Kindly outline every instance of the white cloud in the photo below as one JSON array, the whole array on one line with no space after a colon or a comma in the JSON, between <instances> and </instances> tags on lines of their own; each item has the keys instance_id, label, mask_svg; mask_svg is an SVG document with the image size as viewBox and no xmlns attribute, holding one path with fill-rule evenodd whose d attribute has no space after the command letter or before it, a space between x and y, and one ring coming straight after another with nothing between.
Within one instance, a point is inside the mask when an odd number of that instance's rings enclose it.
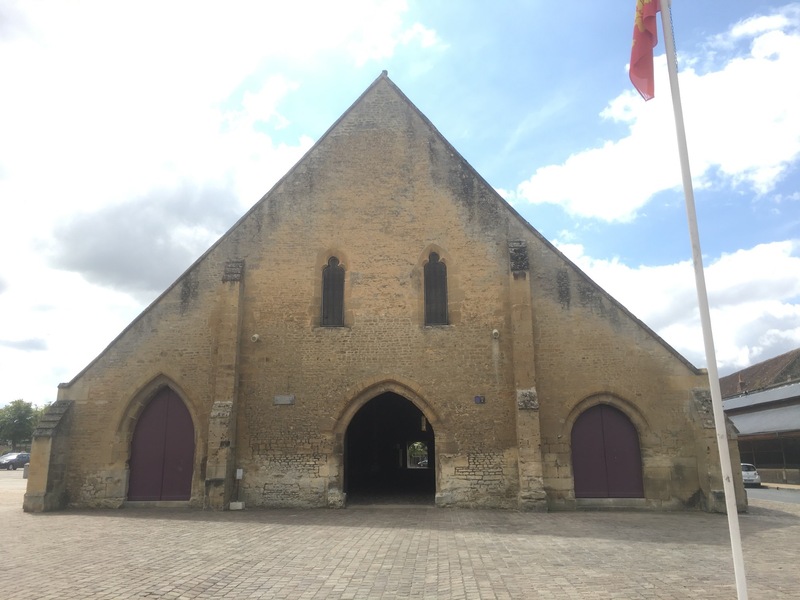
<instances>
[{"instance_id":1,"label":"white cloud","mask_svg":"<svg viewBox=\"0 0 800 600\"><path fill-rule=\"evenodd\" d=\"M438 47L443 49L447 46L440 40L436 31L426 27L419 23L416 23L408 29L404 31L400 37L401 42L406 45L419 41L421 48L431 48Z\"/></svg>"},{"instance_id":2,"label":"white cloud","mask_svg":"<svg viewBox=\"0 0 800 600\"><path fill-rule=\"evenodd\" d=\"M284 75L278 74L267 78L259 91L246 93L242 102L244 127L252 127L257 123L270 123L276 120L277 129L287 125L287 120L278 111L278 106L287 94L298 89L299 85L297 82L289 81Z\"/></svg>"},{"instance_id":3,"label":"white cloud","mask_svg":"<svg viewBox=\"0 0 800 600\"><path fill-rule=\"evenodd\" d=\"M726 35L728 43L745 36L754 36L747 55L727 61L719 70L700 73L693 68L685 68L679 77L692 172L695 188L724 185L749 188L759 194L769 192L800 156L800 86L791 74L800 72L800 12L787 10L783 14L748 21L736 26ZM512 197L515 201L560 204L570 215L609 221L630 221L658 192L680 187L681 179L665 56L655 58L657 97L646 104L632 91L626 91L612 101L601 114L603 118L626 124L630 128L628 136L571 155L561 164L541 167L526 181L519 185ZM696 63L695 57L689 57L684 63Z\"/></svg>"},{"instance_id":4,"label":"white cloud","mask_svg":"<svg viewBox=\"0 0 800 600\"><path fill-rule=\"evenodd\" d=\"M304 92L303 74L336 68L343 72L408 51L427 50L406 65L409 73L423 73L446 46L433 28L409 19L406 0L299 1L278 3L230 2L223 5L200 2L143 0L131 5L94 0L66 4L31 1L5 8L0 26L0 209L0 404L19 397L38 402L54 399L56 383L70 379L140 312L153 293L153 271L125 280L127 294L110 288L108 264L98 264L96 250L79 257L80 243L63 250L60 259L82 273L54 270L44 254L70 235L89 235L89 223L141 227L148 221L173 250L174 263L160 277L181 269L223 231L226 215L239 214L262 196L313 143L305 134L292 139L285 105ZM726 184L766 193L800 155L799 89L792 74L800 70L799 10L786 9L778 15L744 21L713 41L706 56L685 57L681 80L696 187ZM657 98L646 104L629 90L610 102L601 117L629 128L627 136L575 154L561 164L544 167L512 193L500 192L514 202L554 202L574 215L609 221L630 221L655 193L681 185L664 56L657 57ZM708 274L720 365L737 368L800 344L797 249L786 243L760 246L725 256L708 267ZM630 268L616 261L591 260L578 246L562 246L590 275L696 364L704 363L690 263ZM556 90L558 101L532 112L509 137L511 148L537 123L557 118L565 94ZM115 235L111 226L92 242L116 245L105 259L136 247L136 230ZM215 198L227 204L215 220L190 217L193 210L213 213ZM797 202L798 193L783 189L772 202ZM137 209L155 210L150 219L136 219Z\"/></svg>"},{"instance_id":5,"label":"white cloud","mask_svg":"<svg viewBox=\"0 0 800 600\"><path fill-rule=\"evenodd\" d=\"M34 257L29 256L24 263L9 263L2 266L11 279L6 293L0 294L0 313L2 321L2 342L0 346L0 374L3 394L0 404L19 398L39 404L55 400L57 384L72 378L128 325L142 309L142 305L129 295L87 283L77 274L49 270ZM30 344L25 341L39 341L40 345ZM28 276L31 271L37 276Z\"/></svg>"},{"instance_id":6,"label":"white cloud","mask_svg":"<svg viewBox=\"0 0 800 600\"><path fill-rule=\"evenodd\" d=\"M34 1L0 6L0 132L0 404L21 396L36 403L54 399L56 383L72 377L133 319L153 293L153 286L176 276L230 225L229 213L239 215L260 198L313 145L309 135L288 136L289 121L281 107L302 89L302 75L320 68L347 70L393 56L398 49L435 48L442 45L435 31L418 23L408 23L406 0L356 0L334 3L324 0L300 0L276 3L143 0L129 4L96 0L60 3ZM138 244L147 234L170 251L170 259L155 265L150 251ZM121 272L137 263L144 271L123 281L111 279L114 266ZM219 216L210 220L192 212L201 210ZM76 272L53 269L53 263ZM83 243L64 244L84 236Z\"/></svg>"},{"instance_id":7,"label":"white cloud","mask_svg":"<svg viewBox=\"0 0 800 600\"><path fill-rule=\"evenodd\" d=\"M759 16L747 19L733 26L730 31L730 37L735 39L742 38L748 38L762 33L785 28L791 24L786 15L782 14L776 14L768 16Z\"/></svg>"},{"instance_id":8,"label":"white cloud","mask_svg":"<svg viewBox=\"0 0 800 600\"><path fill-rule=\"evenodd\" d=\"M288 152L295 161L309 145L305 138L290 147L274 144L268 135L252 132L253 121L264 121L280 127L287 124L278 107L300 85L279 71L323 53L338 54L352 66L391 56L398 45L415 42L421 45L436 43L436 33L417 24L405 27L402 18L408 6L402 1L332 3L315 0L281 3L232 2L221 5L193 2L140 2L128 5L98 1L75 4L27 3L19 8L27 22L17 35L1 41L3 54L16 59L0 63L0 77L6 90L16 91L0 95L0 128L5 142L0 146L0 169L6 181L5 197L33 196L48 214L79 209L88 210L147 193L154 182L163 188L177 179L204 177L214 184L236 177L242 156L258 158L262 165L272 165L278 152ZM260 85L266 64L271 74ZM42 177L41 166L47 164L47 177Z\"/></svg>"},{"instance_id":9,"label":"white cloud","mask_svg":"<svg viewBox=\"0 0 800 600\"><path fill-rule=\"evenodd\" d=\"M800 242L773 242L725 255L705 266L705 273L718 366L721 372L731 372L800 346ZM667 265L630 267L615 260L601 260L586 256L582 245L557 243L558 247L601 286L693 363L700 366L706 365L693 268L690 261Z\"/></svg>"},{"instance_id":10,"label":"white cloud","mask_svg":"<svg viewBox=\"0 0 800 600\"><path fill-rule=\"evenodd\" d=\"M37 237L47 239L50 229L65 216L125 203L190 181L195 186L231 189L241 211L260 198L310 147L313 141L305 134L292 141L276 141L273 134L289 124L279 107L301 85L283 73L280 69L322 53L339 54L351 65L391 55L398 44L436 44L436 33L418 24L405 26L402 17L408 11L405 1L331 3L315 0L275 4L230 1L223 6L199 2L141 2L125 5L98 0L68 4L29 2L4 12L5 24L0 36L0 52L15 59L0 62L0 79L6 92L0 95L0 195L11 208L0 226L0 243L10 248L31 245L30 230L19 224L36 223Z\"/></svg>"}]
</instances>

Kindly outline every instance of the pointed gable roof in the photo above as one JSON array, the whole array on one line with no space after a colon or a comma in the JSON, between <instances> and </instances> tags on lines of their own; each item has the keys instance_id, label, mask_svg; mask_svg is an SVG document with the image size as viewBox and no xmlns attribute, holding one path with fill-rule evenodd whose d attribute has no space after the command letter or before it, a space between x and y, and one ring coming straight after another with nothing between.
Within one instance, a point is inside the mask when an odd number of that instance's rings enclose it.
<instances>
[{"instance_id":1,"label":"pointed gable roof","mask_svg":"<svg viewBox=\"0 0 800 600\"><path fill-rule=\"evenodd\" d=\"M506 210L526 229L535 236L554 253L571 266L577 274L603 293L606 298L673 355L693 373L700 373L705 369L699 369L647 325L632 313L614 297L609 294L554 245L521 215L495 189L460 153L435 126L430 120L389 77L387 70L383 71L285 175L274 184L272 188L205 253L195 262L198 262L216 246L265 201L307 161L326 140L334 136L348 118L374 94L379 86L384 85L409 109L421 120L447 149L450 155L467 171L493 194L494 198ZM369 125L362 119L359 127L365 128ZM371 125L378 126L380 122L376 119ZM381 115L381 121L387 117L384 111Z\"/></svg>"},{"instance_id":2,"label":"pointed gable roof","mask_svg":"<svg viewBox=\"0 0 800 600\"><path fill-rule=\"evenodd\" d=\"M492 194L495 200L525 228L565 262L569 264L579 276L602 293L605 298L633 321L691 371L696 374L702 372L611 295L604 290L538 231L507 202L459 152L388 76L388 72L384 70L293 166L235 223L124 329L105 349L68 383L60 383L59 387L69 387L87 371L120 339L209 255L280 188L300 170L306 168L314 154L329 140L344 132L347 127L355 127L362 130L385 128L388 120L395 120L398 125L407 113L401 110L394 111L366 110L350 123L346 123L350 117L373 101L380 102L380 91L387 92L382 99L388 102L399 100L395 105L405 107L421 120L454 159Z\"/></svg>"}]
</instances>

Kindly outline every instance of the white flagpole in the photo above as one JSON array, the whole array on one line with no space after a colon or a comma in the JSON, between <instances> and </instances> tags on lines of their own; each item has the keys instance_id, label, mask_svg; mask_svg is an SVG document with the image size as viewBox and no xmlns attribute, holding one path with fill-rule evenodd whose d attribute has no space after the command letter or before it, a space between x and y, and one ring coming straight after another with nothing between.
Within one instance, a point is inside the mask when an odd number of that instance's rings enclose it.
<instances>
[{"instance_id":1,"label":"white flagpole","mask_svg":"<svg viewBox=\"0 0 800 600\"><path fill-rule=\"evenodd\" d=\"M671 0L660 0L663 35L665 40L666 52L683 183L695 274L697 292L706 356L717 442L719 453L733 561L738 600L747 600L748 597L732 470L715 353L704 273L688 154L678 80L676 54L672 27L671 10Z\"/></svg>"}]
</instances>

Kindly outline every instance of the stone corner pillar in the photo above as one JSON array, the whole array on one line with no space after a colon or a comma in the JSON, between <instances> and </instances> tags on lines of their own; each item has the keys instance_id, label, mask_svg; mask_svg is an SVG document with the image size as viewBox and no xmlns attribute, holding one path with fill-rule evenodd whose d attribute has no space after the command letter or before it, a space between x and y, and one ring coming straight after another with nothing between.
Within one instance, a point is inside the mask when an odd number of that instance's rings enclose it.
<instances>
[{"instance_id":1,"label":"stone corner pillar","mask_svg":"<svg viewBox=\"0 0 800 600\"><path fill-rule=\"evenodd\" d=\"M233 401L216 401L213 405L209 421L208 440L208 455L205 485L206 502L208 507L217 510L224 510L230 501L234 482L235 450L236 419Z\"/></svg>"},{"instance_id":2,"label":"stone corner pillar","mask_svg":"<svg viewBox=\"0 0 800 600\"><path fill-rule=\"evenodd\" d=\"M533 306L527 247L525 241L509 241L511 326L514 383L516 391L516 429L519 485L518 506L519 510L547 511L547 496L544 489L538 395L536 389L534 356Z\"/></svg>"},{"instance_id":3,"label":"stone corner pillar","mask_svg":"<svg viewBox=\"0 0 800 600\"><path fill-rule=\"evenodd\" d=\"M65 508L67 504L66 481L70 427L70 416L73 400L56 400L46 411L33 433L31 448L31 454L26 491L22 509L26 512L47 512Z\"/></svg>"},{"instance_id":4,"label":"stone corner pillar","mask_svg":"<svg viewBox=\"0 0 800 600\"><path fill-rule=\"evenodd\" d=\"M696 438L696 449L698 469L698 477L703 498L701 504L702 508L708 512L727 513L720 460L713 414L710 390L697 388L692 391L691 414L700 430ZM726 418L726 426L728 449L733 470L737 512L747 512L747 496L740 474L737 478L738 466L741 461L738 446L738 437L730 419Z\"/></svg>"},{"instance_id":5,"label":"stone corner pillar","mask_svg":"<svg viewBox=\"0 0 800 600\"><path fill-rule=\"evenodd\" d=\"M228 508L237 482L235 478L237 407L240 345L244 287L244 260L237 259L226 261L217 299L219 309L213 326L216 334L216 358L214 364L214 382L213 403L210 415L207 439L207 455L205 489L205 506L215 510L224 510Z\"/></svg>"}]
</instances>

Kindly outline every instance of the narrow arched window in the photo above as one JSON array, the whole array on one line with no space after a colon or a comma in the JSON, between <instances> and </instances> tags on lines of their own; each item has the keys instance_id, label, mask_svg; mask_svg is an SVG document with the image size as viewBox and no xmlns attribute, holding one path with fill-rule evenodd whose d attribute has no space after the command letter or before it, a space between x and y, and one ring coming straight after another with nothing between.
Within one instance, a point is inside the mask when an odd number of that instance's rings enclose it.
<instances>
[{"instance_id":1,"label":"narrow arched window","mask_svg":"<svg viewBox=\"0 0 800 600\"><path fill-rule=\"evenodd\" d=\"M447 304L447 278L446 265L440 259L438 253L432 252L429 256L429 260L424 267L424 285L425 325L444 325L448 323Z\"/></svg>"},{"instance_id":2,"label":"narrow arched window","mask_svg":"<svg viewBox=\"0 0 800 600\"><path fill-rule=\"evenodd\" d=\"M327 264L323 269L322 294L322 307L321 326L326 327L340 327L344 325L344 269L340 264L338 258L334 257L330 257Z\"/></svg>"}]
</instances>

